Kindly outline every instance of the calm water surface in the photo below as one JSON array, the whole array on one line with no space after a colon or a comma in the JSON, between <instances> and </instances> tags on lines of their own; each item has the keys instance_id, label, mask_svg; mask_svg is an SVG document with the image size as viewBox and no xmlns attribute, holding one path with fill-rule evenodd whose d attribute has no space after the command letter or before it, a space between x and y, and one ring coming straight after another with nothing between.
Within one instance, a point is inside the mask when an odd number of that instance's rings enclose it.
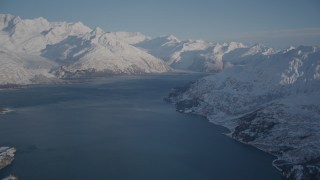
<instances>
[{"instance_id":1,"label":"calm water surface","mask_svg":"<svg viewBox=\"0 0 320 180\"><path fill-rule=\"evenodd\" d=\"M0 179L11 173L18 175L21 180L53 179L83 179L116 180L175 180L252 179L266 180L281 179L279 174L271 164L273 157L252 147L241 144L223 135L226 129L212 124L202 117L178 113L171 104L165 103L162 99L172 87L181 86L202 76L198 74L182 74L178 75L163 75L120 77L100 79L88 83L63 85L44 85L14 90L0 90L0 107L10 107L16 111L0 116L0 146L13 146L17 148L16 158L13 164L0 172Z\"/></svg>"}]
</instances>

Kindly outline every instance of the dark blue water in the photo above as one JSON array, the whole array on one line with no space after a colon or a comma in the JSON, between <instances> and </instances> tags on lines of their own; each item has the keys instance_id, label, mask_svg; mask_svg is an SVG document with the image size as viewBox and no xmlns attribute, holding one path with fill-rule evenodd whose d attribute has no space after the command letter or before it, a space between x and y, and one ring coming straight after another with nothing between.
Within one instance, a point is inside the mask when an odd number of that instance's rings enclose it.
<instances>
[{"instance_id":1,"label":"dark blue water","mask_svg":"<svg viewBox=\"0 0 320 180\"><path fill-rule=\"evenodd\" d=\"M165 103L162 99L172 87L181 86L200 77L202 75L188 74L182 75L162 75L123 77L107 78L81 84L34 86L22 89L0 91L0 107L10 107L16 111L0 116L0 146L14 146L18 149L14 163L0 172L0 178L11 173L19 176L21 180L53 179L93 179L124 180L202 180L225 179L263 180L280 179L280 175L271 164L273 157L252 147L241 144L221 134L227 130L212 124L202 117L177 113L172 105Z\"/></svg>"}]
</instances>

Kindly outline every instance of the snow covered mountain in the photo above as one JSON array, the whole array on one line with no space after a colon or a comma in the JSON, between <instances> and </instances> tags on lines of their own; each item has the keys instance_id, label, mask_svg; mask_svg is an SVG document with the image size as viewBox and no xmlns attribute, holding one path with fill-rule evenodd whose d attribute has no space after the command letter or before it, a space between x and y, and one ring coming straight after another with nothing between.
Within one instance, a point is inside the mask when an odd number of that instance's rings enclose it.
<instances>
[{"instance_id":1,"label":"snow covered mountain","mask_svg":"<svg viewBox=\"0 0 320 180\"><path fill-rule=\"evenodd\" d=\"M195 113L205 116L213 123L227 127L230 131L230 136L240 141L251 145L277 156L277 160L273 163L283 174L287 179L319 179L320 175L320 131L320 105L319 101L320 97L320 47L302 47L292 48L267 56L262 59L252 59L247 61L245 65L237 65L214 75L203 78L187 87L175 89L169 96L168 100L175 103L178 111L189 113Z\"/></svg>"},{"instance_id":2,"label":"snow covered mountain","mask_svg":"<svg viewBox=\"0 0 320 180\"><path fill-rule=\"evenodd\" d=\"M156 73L166 72L172 70L163 61L131 45L149 39L140 33L129 33L123 32L105 33L102 29L98 28L93 30L79 22L75 23L59 22L48 22L45 18L27 19L21 19L20 17L6 14L0 15L0 47L1 51L0 56L1 69L0 84L27 84L32 83L35 77L44 77L51 78L55 76L60 77L77 77L90 74L91 75L115 74Z\"/></svg>"},{"instance_id":3,"label":"snow covered mountain","mask_svg":"<svg viewBox=\"0 0 320 180\"><path fill-rule=\"evenodd\" d=\"M95 73L104 74L122 74L157 73L170 71L170 69L164 62L141 50L127 43L122 36L118 38L117 33L105 33L101 28L97 28L92 31L87 33L82 36L70 36L57 44L49 45L42 51L42 56L65 65L64 67L57 72L59 77L79 76L79 75ZM138 41L135 39L128 39L128 41Z\"/></svg>"},{"instance_id":4,"label":"snow covered mountain","mask_svg":"<svg viewBox=\"0 0 320 180\"><path fill-rule=\"evenodd\" d=\"M32 76L39 75L46 77L56 76L59 78L76 77L91 75L157 73L171 71L170 68L204 72L219 72L226 68L241 64L245 64L252 59L264 59L276 52L272 49L259 44L249 47L241 43L234 42L228 43L212 43L199 40L191 40L181 41L172 35L159 37L153 39L140 33L116 32L104 32L100 27L93 30L86 26L80 22L75 23L59 22L50 22L43 18L29 19L23 19L12 15L4 14L0 16L0 44L2 51L19 57L20 62L26 59L37 59L37 62L43 61L46 62L50 61L54 64L44 73L36 67L26 68L19 63L15 65L11 64L11 71L3 70L2 73L7 75L0 77L0 84L13 83L18 83L29 84ZM7 56L2 58L3 63L9 61ZM17 73L26 72L24 76L17 76ZM6 56L2 53L0 56Z\"/></svg>"},{"instance_id":5,"label":"snow covered mountain","mask_svg":"<svg viewBox=\"0 0 320 180\"><path fill-rule=\"evenodd\" d=\"M162 59L169 65L174 68L188 70L204 72L218 72L226 68L249 59L255 59L263 57L275 53L275 51L271 48L266 47L260 44L257 44L249 47L241 43L236 42L224 43L211 43L200 40L192 40L182 41L171 35L169 36L164 36L152 39L147 39L139 43L135 44L135 46L145 49L149 53L157 57Z\"/></svg>"}]
</instances>

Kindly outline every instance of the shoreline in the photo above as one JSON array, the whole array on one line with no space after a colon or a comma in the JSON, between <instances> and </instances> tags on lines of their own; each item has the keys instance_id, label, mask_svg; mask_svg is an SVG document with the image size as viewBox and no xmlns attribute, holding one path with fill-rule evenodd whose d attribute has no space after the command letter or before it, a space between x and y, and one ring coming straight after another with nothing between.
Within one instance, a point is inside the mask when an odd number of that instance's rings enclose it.
<instances>
[{"instance_id":1,"label":"shoreline","mask_svg":"<svg viewBox=\"0 0 320 180\"><path fill-rule=\"evenodd\" d=\"M185 114L191 114L203 117L209 122L207 123L211 123L217 126L219 126L227 129L230 132L225 133L221 133L224 135L234 140L238 143L239 143L250 146L256 149L274 157L275 158L271 163L273 167L279 171L281 176L284 177L282 173L283 171L282 169L274 164L275 161L280 160L279 157L258 147L253 144L250 144L239 140L233 137L232 136L232 131L229 127L225 126L215 123L208 118L207 116L194 112L186 112L177 110L177 112Z\"/></svg>"},{"instance_id":2,"label":"shoreline","mask_svg":"<svg viewBox=\"0 0 320 180\"><path fill-rule=\"evenodd\" d=\"M247 143L236 138L231 136L233 132L230 128L230 127L222 125L210 120L208 116L205 115L198 112L193 111L188 109L185 111L181 109L177 108L177 104L169 97L165 97L164 100L166 102L175 106L176 111L180 113L186 114L190 114L198 116L203 117L209 122L207 123L211 123L217 126L219 126L224 128L229 132L223 133L221 133L229 138L230 138L238 143L239 143L250 146L256 149L274 157L274 158L271 162L272 166L279 171L279 172L282 178L283 177L285 176L281 173L284 171L273 162L276 162L278 160L280 160L279 157L254 145L254 144Z\"/></svg>"},{"instance_id":3,"label":"shoreline","mask_svg":"<svg viewBox=\"0 0 320 180\"><path fill-rule=\"evenodd\" d=\"M230 127L219 124L213 121L207 116L198 112L187 110L185 111L177 108L176 103L171 103L176 106L176 111L180 113L187 114L197 115L205 118L208 122L221 127L225 128L230 132L225 133L221 133L226 136L227 136L232 139L239 143L250 146L256 149L274 157L274 159L271 163L272 166L278 171L280 176L285 179L289 179L293 178L291 173L290 175L289 173L296 169L301 169L301 171L306 172L313 173L315 172L317 174L319 170L315 167L311 170L305 169L305 167L309 168L313 168L312 166L308 167L308 164L298 163L292 163L281 158L281 156L277 156L276 154L272 154L272 152L269 152L261 147L259 147L259 144L251 144L236 138L232 136L233 131ZM281 163L277 164L278 161L283 163ZM260 144L260 145L264 145L262 144Z\"/></svg>"},{"instance_id":4,"label":"shoreline","mask_svg":"<svg viewBox=\"0 0 320 180\"><path fill-rule=\"evenodd\" d=\"M274 163L278 160L281 160L278 156L267 151L260 147L255 145L256 144L251 144L240 140L232 136L233 131L231 126L228 126L217 123L214 121L210 120L210 118L205 114L191 110L188 108L193 108L189 105L194 105L194 103L188 104L190 103L185 104L187 105L187 108L177 105L177 104L174 100L167 96L164 99L166 102L174 105L177 112L185 114L190 114L200 116L205 118L208 122L220 127L226 128L226 129L228 132L222 134L233 140L234 140L238 143L239 143L250 146L271 156L275 158L271 161L272 166L278 171L280 176L284 178L285 178L284 169L280 169L282 168L278 166ZM185 89L185 88L186 87L182 88Z\"/></svg>"}]
</instances>

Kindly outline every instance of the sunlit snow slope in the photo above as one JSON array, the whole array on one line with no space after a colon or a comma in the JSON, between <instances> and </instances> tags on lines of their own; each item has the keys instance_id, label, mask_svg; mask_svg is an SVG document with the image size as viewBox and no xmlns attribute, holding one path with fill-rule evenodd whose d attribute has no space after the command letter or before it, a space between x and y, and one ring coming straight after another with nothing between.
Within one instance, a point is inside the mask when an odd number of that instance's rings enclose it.
<instances>
[{"instance_id":1,"label":"sunlit snow slope","mask_svg":"<svg viewBox=\"0 0 320 180\"><path fill-rule=\"evenodd\" d=\"M170 71L172 69L161 60L129 44L138 43L149 38L139 33L131 33L121 32L107 33L99 28L93 30L79 22L75 23L59 22L48 22L45 18L27 19L22 19L16 16L5 14L0 15L0 16L0 64L0 84L22 84L37 83L38 76L49 78L60 77L76 77L88 75L123 74L159 73Z\"/></svg>"}]
</instances>

